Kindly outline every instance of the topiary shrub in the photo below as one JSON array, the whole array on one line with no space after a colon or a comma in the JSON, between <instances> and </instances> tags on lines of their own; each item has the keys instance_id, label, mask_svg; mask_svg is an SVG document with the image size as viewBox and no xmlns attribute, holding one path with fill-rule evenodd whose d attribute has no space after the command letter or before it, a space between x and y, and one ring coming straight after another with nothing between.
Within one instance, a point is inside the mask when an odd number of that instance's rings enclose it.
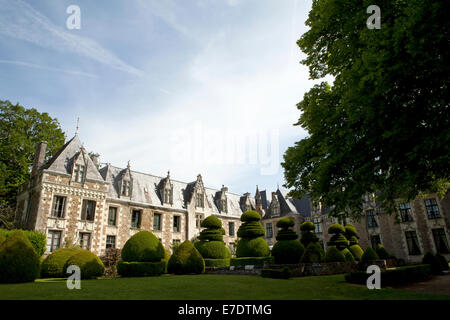
<instances>
[{"instance_id":1,"label":"topiary shrub","mask_svg":"<svg viewBox=\"0 0 450 320\"><path fill-rule=\"evenodd\" d=\"M204 259L205 263L205 267L220 267L229 266L230 264L230 258L218 259L210 259L206 258Z\"/></svg>"},{"instance_id":2,"label":"topiary shrub","mask_svg":"<svg viewBox=\"0 0 450 320\"><path fill-rule=\"evenodd\" d=\"M328 231L329 234L345 234L346 230L345 227L339 224L333 224L329 226Z\"/></svg>"},{"instance_id":3,"label":"topiary shrub","mask_svg":"<svg viewBox=\"0 0 450 320\"><path fill-rule=\"evenodd\" d=\"M370 261L379 260L379 258L376 252L372 248L368 247L364 252L361 258L361 261L365 261L363 262Z\"/></svg>"},{"instance_id":4,"label":"topiary shrub","mask_svg":"<svg viewBox=\"0 0 450 320\"><path fill-rule=\"evenodd\" d=\"M376 252L379 258L382 259L389 259L390 257L390 255L384 247L380 244L378 244L377 247Z\"/></svg>"},{"instance_id":5,"label":"topiary shrub","mask_svg":"<svg viewBox=\"0 0 450 320\"><path fill-rule=\"evenodd\" d=\"M354 262L355 260L354 256L353 255L349 249L347 248L346 248L340 252L344 255L345 259L345 261L350 262Z\"/></svg>"},{"instance_id":6,"label":"topiary shrub","mask_svg":"<svg viewBox=\"0 0 450 320\"><path fill-rule=\"evenodd\" d=\"M8 238L8 236L13 234L17 231L22 231L27 238L38 255L40 257L45 253L46 249L46 235L43 233L39 231L26 230L16 229L10 230L0 229L0 234L1 234L6 238ZM0 242L1 244L1 239Z\"/></svg>"},{"instance_id":7,"label":"topiary shrub","mask_svg":"<svg viewBox=\"0 0 450 320\"><path fill-rule=\"evenodd\" d=\"M73 249L62 248L54 251L53 253L46 257L41 266L41 278L65 278L68 276L64 268L68 259L72 257L75 254L79 252L79 250Z\"/></svg>"},{"instance_id":8,"label":"topiary shrub","mask_svg":"<svg viewBox=\"0 0 450 320\"><path fill-rule=\"evenodd\" d=\"M442 273L443 269L440 261L439 258L434 255L430 252L427 252L424 256L422 260L423 265L424 264L428 264L430 265L432 274L438 275Z\"/></svg>"},{"instance_id":9,"label":"topiary shrub","mask_svg":"<svg viewBox=\"0 0 450 320\"><path fill-rule=\"evenodd\" d=\"M449 264L446 258L442 255L438 253L437 252L436 257L439 260L442 267L442 270L448 270L450 269Z\"/></svg>"},{"instance_id":10,"label":"topiary shrub","mask_svg":"<svg viewBox=\"0 0 450 320\"><path fill-rule=\"evenodd\" d=\"M346 260L344 255L343 255L341 251L339 251L336 247L332 246L328 248L325 255L325 262L345 262Z\"/></svg>"},{"instance_id":11,"label":"topiary shrub","mask_svg":"<svg viewBox=\"0 0 450 320\"><path fill-rule=\"evenodd\" d=\"M299 262L305 250L303 246L300 242L296 240L299 236L290 228L295 225L295 224L292 218L287 217L280 219L277 223L277 227L282 228L278 232L276 239L278 240L272 249L272 256L274 256L275 263L280 264L294 264Z\"/></svg>"},{"instance_id":12,"label":"topiary shrub","mask_svg":"<svg viewBox=\"0 0 450 320\"><path fill-rule=\"evenodd\" d=\"M301 259L301 262L308 263L317 263L323 261L324 257L324 252L320 245L316 243L310 243L306 248L306 249Z\"/></svg>"},{"instance_id":13,"label":"topiary shrub","mask_svg":"<svg viewBox=\"0 0 450 320\"><path fill-rule=\"evenodd\" d=\"M222 266L229 266L229 261L230 255L223 241L223 233L222 222L216 216L210 216L205 219L201 222L201 227L208 228L201 232L199 237L198 237L200 241L195 242L194 245L199 252L205 260L205 266L217 267ZM218 261L211 261L216 260Z\"/></svg>"},{"instance_id":14,"label":"topiary shrub","mask_svg":"<svg viewBox=\"0 0 450 320\"><path fill-rule=\"evenodd\" d=\"M237 234L241 239L237 242L236 257L262 257L270 255L270 250L266 241L262 237L265 233L264 229L259 221L261 217L258 212L249 210L242 214L241 219L244 223L239 227Z\"/></svg>"},{"instance_id":15,"label":"topiary shrub","mask_svg":"<svg viewBox=\"0 0 450 320\"><path fill-rule=\"evenodd\" d=\"M123 261L130 262L159 262L164 258L165 252L164 248L158 238L152 233L144 230L137 233L128 239L123 248L121 254Z\"/></svg>"},{"instance_id":16,"label":"topiary shrub","mask_svg":"<svg viewBox=\"0 0 450 320\"><path fill-rule=\"evenodd\" d=\"M199 274L204 272L205 268L205 264L204 260L201 255L198 251L188 239L180 245L169 259L168 268L168 273L181 274Z\"/></svg>"},{"instance_id":17,"label":"topiary shrub","mask_svg":"<svg viewBox=\"0 0 450 320\"><path fill-rule=\"evenodd\" d=\"M2 233L0 233L0 245L6 240L6 236Z\"/></svg>"},{"instance_id":18,"label":"topiary shrub","mask_svg":"<svg viewBox=\"0 0 450 320\"><path fill-rule=\"evenodd\" d=\"M300 226L301 233L301 237L300 241L305 248L311 243L316 243L320 240L319 239L314 233L315 227L314 223L310 221L305 221L307 222L303 222Z\"/></svg>"},{"instance_id":19,"label":"topiary shrub","mask_svg":"<svg viewBox=\"0 0 450 320\"><path fill-rule=\"evenodd\" d=\"M359 239L356 229L353 225L349 224L348 224L346 225L345 226L345 236L346 238L349 242L349 246L357 245L359 243L358 239Z\"/></svg>"},{"instance_id":20,"label":"topiary shrub","mask_svg":"<svg viewBox=\"0 0 450 320\"><path fill-rule=\"evenodd\" d=\"M40 269L40 259L31 243L25 235L23 231L17 230L7 236L9 237L0 245L0 283L10 283L29 282L33 281L38 277Z\"/></svg>"},{"instance_id":21,"label":"topiary shrub","mask_svg":"<svg viewBox=\"0 0 450 320\"><path fill-rule=\"evenodd\" d=\"M328 228L328 233L333 234L333 235L330 240L327 244L329 246L336 246L338 250L343 250L343 249L348 247L349 243L349 242L345 236L346 228L339 224L333 224Z\"/></svg>"},{"instance_id":22,"label":"topiary shrub","mask_svg":"<svg viewBox=\"0 0 450 320\"><path fill-rule=\"evenodd\" d=\"M64 273L70 265L76 265L80 268L81 274L81 279L93 279L102 276L104 273L104 266L102 260L93 253L87 250L78 250L78 252L70 257L66 262L64 269Z\"/></svg>"},{"instance_id":23,"label":"topiary shrub","mask_svg":"<svg viewBox=\"0 0 450 320\"><path fill-rule=\"evenodd\" d=\"M212 259L223 259L227 258L229 253L228 254L227 249L225 246L224 242L220 241L199 241L201 242L196 242L194 245L198 251L199 251L203 258Z\"/></svg>"},{"instance_id":24,"label":"topiary shrub","mask_svg":"<svg viewBox=\"0 0 450 320\"><path fill-rule=\"evenodd\" d=\"M154 276L158 276L165 273L166 267L166 261L163 260L159 262L128 262L122 261L118 262L117 267L117 272L123 277L133 277Z\"/></svg>"},{"instance_id":25,"label":"topiary shrub","mask_svg":"<svg viewBox=\"0 0 450 320\"><path fill-rule=\"evenodd\" d=\"M358 245L353 245L349 247L349 249L353 256L356 261L360 261L364 252L362 248Z\"/></svg>"}]
</instances>

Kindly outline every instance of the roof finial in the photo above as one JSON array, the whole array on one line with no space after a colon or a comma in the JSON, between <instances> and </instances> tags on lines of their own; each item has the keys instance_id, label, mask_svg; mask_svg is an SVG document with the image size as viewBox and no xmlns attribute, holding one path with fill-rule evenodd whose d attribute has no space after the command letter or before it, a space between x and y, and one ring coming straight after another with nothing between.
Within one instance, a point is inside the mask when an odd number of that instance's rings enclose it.
<instances>
[{"instance_id":1,"label":"roof finial","mask_svg":"<svg viewBox=\"0 0 450 320\"><path fill-rule=\"evenodd\" d=\"M77 117L77 122L75 135L78 135L79 127L79 117Z\"/></svg>"},{"instance_id":2,"label":"roof finial","mask_svg":"<svg viewBox=\"0 0 450 320\"><path fill-rule=\"evenodd\" d=\"M128 160L127 168L130 169L130 160Z\"/></svg>"},{"instance_id":3,"label":"roof finial","mask_svg":"<svg viewBox=\"0 0 450 320\"><path fill-rule=\"evenodd\" d=\"M170 170L168 170L167 175L167 177L170 177Z\"/></svg>"}]
</instances>

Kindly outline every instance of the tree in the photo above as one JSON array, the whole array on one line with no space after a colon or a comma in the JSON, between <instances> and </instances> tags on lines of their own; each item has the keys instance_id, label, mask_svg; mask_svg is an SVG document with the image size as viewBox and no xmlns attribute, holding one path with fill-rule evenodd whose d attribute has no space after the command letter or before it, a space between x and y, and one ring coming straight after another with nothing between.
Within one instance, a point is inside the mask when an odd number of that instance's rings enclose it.
<instances>
[{"instance_id":1,"label":"tree","mask_svg":"<svg viewBox=\"0 0 450 320\"><path fill-rule=\"evenodd\" d=\"M381 0L376 3L381 8L381 29L368 29L365 22L369 16L365 11L372 2L365 0L315 0L306 23L311 28L298 40L298 45L307 56L301 63L309 67L311 79L320 79L326 76L334 77L334 84L323 82L310 89L297 106L302 113L297 124L308 130L308 136L286 150L282 165L285 169L286 187L293 188L291 196L300 197L306 193L331 209L330 215L335 216L343 212L352 217L358 218L362 211L363 198L368 193L377 193L377 201L390 213L396 210L395 198L411 200L422 192L438 192L442 195L448 190L450 183L449 149L450 145L449 101L448 97L450 66L449 34L450 22L446 14L450 8L450 2L442 0Z\"/></svg>"},{"instance_id":2,"label":"tree","mask_svg":"<svg viewBox=\"0 0 450 320\"><path fill-rule=\"evenodd\" d=\"M37 145L43 141L48 141L46 155L48 157L54 154L64 144L65 138L64 134L57 119L51 118L48 113L40 113L35 108L26 109L18 104L14 105L10 102L0 100L0 207L15 207L16 197L19 186L23 184L29 177L30 173L30 169L34 160Z\"/></svg>"}]
</instances>

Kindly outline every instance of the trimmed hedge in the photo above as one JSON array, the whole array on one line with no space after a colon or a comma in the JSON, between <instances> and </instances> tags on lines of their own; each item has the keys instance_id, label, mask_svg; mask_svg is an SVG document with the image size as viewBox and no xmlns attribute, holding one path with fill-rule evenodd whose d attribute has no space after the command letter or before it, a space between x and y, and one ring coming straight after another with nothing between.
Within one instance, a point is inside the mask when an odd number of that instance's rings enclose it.
<instances>
[{"instance_id":1,"label":"trimmed hedge","mask_svg":"<svg viewBox=\"0 0 450 320\"><path fill-rule=\"evenodd\" d=\"M357 244L349 247L349 249L356 261L360 261L364 252L362 248Z\"/></svg>"},{"instance_id":2,"label":"trimmed hedge","mask_svg":"<svg viewBox=\"0 0 450 320\"><path fill-rule=\"evenodd\" d=\"M361 258L361 261L365 261L363 262L370 261L379 260L379 258L376 252L370 247L368 247L364 252Z\"/></svg>"},{"instance_id":3,"label":"trimmed hedge","mask_svg":"<svg viewBox=\"0 0 450 320\"><path fill-rule=\"evenodd\" d=\"M242 214L240 219L242 222L246 222L255 221L259 222L261 218L260 214L256 211L252 210L248 210Z\"/></svg>"},{"instance_id":4,"label":"trimmed hedge","mask_svg":"<svg viewBox=\"0 0 450 320\"><path fill-rule=\"evenodd\" d=\"M274 258L270 256L268 257L250 257L234 258L230 259L230 266L236 266L255 265L262 266L266 260L269 264L274 264Z\"/></svg>"},{"instance_id":5,"label":"trimmed hedge","mask_svg":"<svg viewBox=\"0 0 450 320\"><path fill-rule=\"evenodd\" d=\"M81 274L81 279L91 279L99 277L104 274L104 267L103 263L98 256L91 252L87 250L78 250L78 252L69 258L66 262L64 269L65 271L71 265L76 265L80 268Z\"/></svg>"},{"instance_id":6,"label":"trimmed hedge","mask_svg":"<svg viewBox=\"0 0 450 320\"><path fill-rule=\"evenodd\" d=\"M0 229L0 234L4 236L6 240L6 238L10 235L19 230L23 232L30 242L38 255L40 257L45 253L46 249L46 235L43 233L39 231L25 230L18 229L8 230L4 229ZM0 243L2 242L0 239Z\"/></svg>"},{"instance_id":7,"label":"trimmed hedge","mask_svg":"<svg viewBox=\"0 0 450 320\"><path fill-rule=\"evenodd\" d=\"M295 240L282 240L284 241L279 241L273 246L272 251L272 255L276 264L294 264L299 263L301 258L304 253L305 249L303 245L299 241Z\"/></svg>"},{"instance_id":8,"label":"trimmed hedge","mask_svg":"<svg viewBox=\"0 0 450 320\"><path fill-rule=\"evenodd\" d=\"M211 229L218 229L222 228L222 223L220 219L215 216L211 215L203 220L201 223L201 227Z\"/></svg>"},{"instance_id":9,"label":"trimmed hedge","mask_svg":"<svg viewBox=\"0 0 450 320\"><path fill-rule=\"evenodd\" d=\"M391 270L385 270L381 271L381 287L403 285L415 282L425 281L431 278L431 269L429 265L425 265L421 264L423 265L418 265L401 267ZM345 275L345 281L352 283L366 285L367 281L367 278L373 274L369 274L364 271L357 271Z\"/></svg>"},{"instance_id":10,"label":"trimmed hedge","mask_svg":"<svg viewBox=\"0 0 450 320\"><path fill-rule=\"evenodd\" d=\"M265 231L259 221L248 221L241 225L238 230L237 235L238 237L242 238L246 238L248 239L260 237L265 235Z\"/></svg>"},{"instance_id":11,"label":"trimmed hedge","mask_svg":"<svg viewBox=\"0 0 450 320\"><path fill-rule=\"evenodd\" d=\"M345 261L350 262L354 262L355 260L354 256L353 255L348 248L346 248L341 251L341 252L344 256L345 257Z\"/></svg>"},{"instance_id":12,"label":"trimmed hedge","mask_svg":"<svg viewBox=\"0 0 450 320\"><path fill-rule=\"evenodd\" d=\"M128 262L122 261L118 262L117 267L117 273L123 277L135 277L158 276L164 273L166 269L166 261L164 260L159 262Z\"/></svg>"},{"instance_id":13,"label":"trimmed hedge","mask_svg":"<svg viewBox=\"0 0 450 320\"><path fill-rule=\"evenodd\" d=\"M194 244L195 248L197 249L204 259L208 258L209 259L223 259L227 257L228 253L226 248L224 242L220 241L199 241Z\"/></svg>"},{"instance_id":14,"label":"trimmed hedge","mask_svg":"<svg viewBox=\"0 0 450 320\"><path fill-rule=\"evenodd\" d=\"M301 259L301 262L308 263L315 263L322 262L324 258L324 251L320 245L316 243L310 243L306 248L306 249Z\"/></svg>"},{"instance_id":15,"label":"trimmed hedge","mask_svg":"<svg viewBox=\"0 0 450 320\"><path fill-rule=\"evenodd\" d=\"M301 234L301 238L300 241L305 248L311 243L316 243L320 240L319 239L314 232L315 228L315 227L314 223L310 221L306 221L300 225Z\"/></svg>"},{"instance_id":16,"label":"trimmed hedge","mask_svg":"<svg viewBox=\"0 0 450 320\"><path fill-rule=\"evenodd\" d=\"M17 230L10 234L4 242L0 246L0 283L8 283L31 282L35 280L38 277L40 269L40 259L28 238L23 231Z\"/></svg>"},{"instance_id":17,"label":"trimmed hedge","mask_svg":"<svg viewBox=\"0 0 450 320\"><path fill-rule=\"evenodd\" d=\"M135 234L127 240L121 252L122 260L128 262L158 262L164 259L165 253L164 248L158 238L152 233L148 231L143 230Z\"/></svg>"},{"instance_id":18,"label":"trimmed hedge","mask_svg":"<svg viewBox=\"0 0 450 320\"><path fill-rule=\"evenodd\" d=\"M205 263L205 267L225 267L230 266L230 258L218 259L212 259L206 258L204 259Z\"/></svg>"},{"instance_id":19,"label":"trimmed hedge","mask_svg":"<svg viewBox=\"0 0 450 320\"><path fill-rule=\"evenodd\" d=\"M199 252L189 240L186 240L180 245L172 255L169 260L168 267L168 273L181 274L199 274L205 272L205 263L203 258Z\"/></svg>"},{"instance_id":20,"label":"trimmed hedge","mask_svg":"<svg viewBox=\"0 0 450 320\"><path fill-rule=\"evenodd\" d=\"M263 238L259 237L258 238L248 239L240 239L238 242L236 252L236 257L240 258L241 257L265 257L270 255L270 250L266 241Z\"/></svg>"},{"instance_id":21,"label":"trimmed hedge","mask_svg":"<svg viewBox=\"0 0 450 320\"><path fill-rule=\"evenodd\" d=\"M201 241L218 241L222 242L223 240L223 233L221 229L206 229L202 231L201 232L198 238Z\"/></svg>"},{"instance_id":22,"label":"trimmed hedge","mask_svg":"<svg viewBox=\"0 0 450 320\"><path fill-rule=\"evenodd\" d=\"M68 259L69 259L74 255L80 251L76 249L61 248L54 251L53 253L46 257L41 266L41 278L65 278L69 275L66 272L65 266Z\"/></svg>"},{"instance_id":23,"label":"trimmed hedge","mask_svg":"<svg viewBox=\"0 0 450 320\"><path fill-rule=\"evenodd\" d=\"M335 247L333 246L332 246L328 248L325 255L325 262L345 262L346 260L344 254Z\"/></svg>"},{"instance_id":24,"label":"trimmed hedge","mask_svg":"<svg viewBox=\"0 0 450 320\"><path fill-rule=\"evenodd\" d=\"M289 268L285 267L281 269L262 269L261 272L261 276L266 278L283 279L289 279L291 276L291 272Z\"/></svg>"},{"instance_id":25,"label":"trimmed hedge","mask_svg":"<svg viewBox=\"0 0 450 320\"><path fill-rule=\"evenodd\" d=\"M377 247L376 252L380 260L381 259L389 259L390 257L390 255L384 247L380 244L378 244Z\"/></svg>"}]
</instances>

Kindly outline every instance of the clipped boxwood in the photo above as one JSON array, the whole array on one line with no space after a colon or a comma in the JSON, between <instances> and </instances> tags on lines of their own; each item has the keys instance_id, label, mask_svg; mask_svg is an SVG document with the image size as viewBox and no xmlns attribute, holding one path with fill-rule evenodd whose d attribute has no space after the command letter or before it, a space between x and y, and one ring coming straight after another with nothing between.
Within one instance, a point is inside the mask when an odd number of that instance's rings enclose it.
<instances>
[{"instance_id":1,"label":"clipped boxwood","mask_svg":"<svg viewBox=\"0 0 450 320\"><path fill-rule=\"evenodd\" d=\"M261 237L266 233L259 220L261 217L259 213L252 210L248 210L242 214L241 219L244 223L239 227L237 234L241 239L238 241L236 251L236 257L262 257L270 255L270 250L266 241Z\"/></svg>"},{"instance_id":2,"label":"clipped boxwood","mask_svg":"<svg viewBox=\"0 0 450 320\"><path fill-rule=\"evenodd\" d=\"M304 253L305 249L303 245L299 241L295 240L283 240L276 243L272 249L272 255L276 264L295 264L300 262L300 260Z\"/></svg>"},{"instance_id":3,"label":"clipped boxwood","mask_svg":"<svg viewBox=\"0 0 450 320\"><path fill-rule=\"evenodd\" d=\"M267 263L272 264L274 263L274 258L271 256L267 257L250 257L234 258L230 259L230 266L241 266L252 265L263 266L265 261L267 261Z\"/></svg>"},{"instance_id":4,"label":"clipped boxwood","mask_svg":"<svg viewBox=\"0 0 450 320\"><path fill-rule=\"evenodd\" d=\"M14 234L15 232L19 230L23 232L24 234L28 239L32 245L39 257L43 256L46 250L46 235L43 233L39 231L27 230L16 229L10 230L0 229L0 234L2 234L6 239L10 235ZM1 239L0 242L1 244Z\"/></svg>"},{"instance_id":5,"label":"clipped boxwood","mask_svg":"<svg viewBox=\"0 0 450 320\"><path fill-rule=\"evenodd\" d=\"M218 259L210 259L206 258L204 259L205 263L205 267L225 267L230 265L230 258Z\"/></svg>"},{"instance_id":6,"label":"clipped boxwood","mask_svg":"<svg viewBox=\"0 0 450 320\"><path fill-rule=\"evenodd\" d=\"M266 241L263 238L259 237L258 238L248 239L240 239L238 242L236 252L236 257L265 257L270 255L270 250Z\"/></svg>"},{"instance_id":7,"label":"clipped boxwood","mask_svg":"<svg viewBox=\"0 0 450 320\"><path fill-rule=\"evenodd\" d=\"M220 219L215 216L211 215L204 219L201 223L201 227L211 229L218 229L222 228L222 223Z\"/></svg>"},{"instance_id":8,"label":"clipped boxwood","mask_svg":"<svg viewBox=\"0 0 450 320\"><path fill-rule=\"evenodd\" d=\"M214 259L223 259L227 257L228 253L226 248L224 242L220 241L199 241L194 244L194 245L198 251L199 251L203 258Z\"/></svg>"},{"instance_id":9,"label":"clipped boxwood","mask_svg":"<svg viewBox=\"0 0 450 320\"><path fill-rule=\"evenodd\" d=\"M376 252L370 247L368 247L364 252L361 258L361 261L365 262L370 261L379 260L379 258Z\"/></svg>"},{"instance_id":10,"label":"clipped boxwood","mask_svg":"<svg viewBox=\"0 0 450 320\"><path fill-rule=\"evenodd\" d=\"M382 259L389 259L390 257L390 255L384 247L380 244L378 244L377 247L376 252L379 258Z\"/></svg>"},{"instance_id":11,"label":"clipped boxwood","mask_svg":"<svg viewBox=\"0 0 450 320\"><path fill-rule=\"evenodd\" d=\"M237 233L237 236L241 238L249 238L247 239L253 238L260 237L265 235L265 232L260 222L258 221L249 221L241 225Z\"/></svg>"},{"instance_id":12,"label":"clipped boxwood","mask_svg":"<svg viewBox=\"0 0 450 320\"><path fill-rule=\"evenodd\" d=\"M35 280L38 277L40 269L40 259L35 250L23 231L19 230L16 230L8 236L6 240L0 245L0 283L8 283L31 282Z\"/></svg>"},{"instance_id":13,"label":"clipped boxwood","mask_svg":"<svg viewBox=\"0 0 450 320\"><path fill-rule=\"evenodd\" d=\"M168 273L181 274L199 274L204 272L205 268L205 264L204 260L199 252L189 240L186 240L179 246L172 255L169 260L168 267Z\"/></svg>"},{"instance_id":14,"label":"clipped boxwood","mask_svg":"<svg viewBox=\"0 0 450 320\"><path fill-rule=\"evenodd\" d=\"M61 248L54 251L53 253L46 257L41 266L41 278L64 278L68 276L64 268L68 259L72 257L75 254L79 252L79 250L75 249Z\"/></svg>"},{"instance_id":15,"label":"clipped boxwood","mask_svg":"<svg viewBox=\"0 0 450 320\"><path fill-rule=\"evenodd\" d=\"M344 256L345 257L345 261L350 262L354 262L355 260L354 256L352 254L348 248L346 248L341 251L341 252Z\"/></svg>"},{"instance_id":16,"label":"clipped boxwood","mask_svg":"<svg viewBox=\"0 0 450 320\"><path fill-rule=\"evenodd\" d=\"M148 231L143 230L135 234L128 239L123 248L121 253L123 261L130 262L158 262L164 259L165 253L164 248L158 238L152 233Z\"/></svg>"},{"instance_id":17,"label":"clipped boxwood","mask_svg":"<svg viewBox=\"0 0 450 320\"><path fill-rule=\"evenodd\" d=\"M255 221L259 222L261 218L260 214L256 211L252 210L248 210L242 214L240 220L243 222L248 222Z\"/></svg>"},{"instance_id":18,"label":"clipped boxwood","mask_svg":"<svg viewBox=\"0 0 450 320\"><path fill-rule=\"evenodd\" d=\"M349 247L349 249L356 261L360 261L364 252L362 248L357 244Z\"/></svg>"},{"instance_id":19,"label":"clipped boxwood","mask_svg":"<svg viewBox=\"0 0 450 320\"><path fill-rule=\"evenodd\" d=\"M357 245L359 243L358 239L359 237L357 233L356 229L353 225L349 224L345 225L345 236L348 241L349 239L349 246Z\"/></svg>"},{"instance_id":20,"label":"clipped boxwood","mask_svg":"<svg viewBox=\"0 0 450 320\"><path fill-rule=\"evenodd\" d=\"M332 224L328 229L328 233L331 234L345 234L346 230L345 227L339 224Z\"/></svg>"},{"instance_id":21,"label":"clipped boxwood","mask_svg":"<svg viewBox=\"0 0 450 320\"><path fill-rule=\"evenodd\" d=\"M307 246L305 251L301 259L301 262L308 263L317 263L323 261L324 257L324 252L322 248L319 244L312 242Z\"/></svg>"},{"instance_id":22,"label":"clipped boxwood","mask_svg":"<svg viewBox=\"0 0 450 320\"><path fill-rule=\"evenodd\" d=\"M311 243L316 243L320 240L319 239L314 232L315 228L315 227L314 223L310 221L305 221L307 222L303 222L300 226L301 233L301 237L300 241L305 248Z\"/></svg>"},{"instance_id":23,"label":"clipped boxwood","mask_svg":"<svg viewBox=\"0 0 450 320\"><path fill-rule=\"evenodd\" d=\"M117 273L123 277L133 277L154 276L158 276L164 273L166 269L166 261L163 260L159 262L130 262L120 261L117 265Z\"/></svg>"},{"instance_id":24,"label":"clipped boxwood","mask_svg":"<svg viewBox=\"0 0 450 320\"><path fill-rule=\"evenodd\" d=\"M64 267L65 271L71 265L76 265L80 268L81 274L81 279L91 279L99 277L104 274L104 266L102 260L93 253L87 250L78 250L78 252L69 258L66 263Z\"/></svg>"},{"instance_id":25,"label":"clipped boxwood","mask_svg":"<svg viewBox=\"0 0 450 320\"><path fill-rule=\"evenodd\" d=\"M294 226L295 224L294 220L292 218L288 217L284 217L279 220L278 221L276 225L279 228L284 229L288 229Z\"/></svg>"},{"instance_id":26,"label":"clipped boxwood","mask_svg":"<svg viewBox=\"0 0 450 320\"><path fill-rule=\"evenodd\" d=\"M346 261L345 257L342 252L337 249L336 247L332 246L328 248L325 255L325 262L344 262Z\"/></svg>"},{"instance_id":27,"label":"clipped boxwood","mask_svg":"<svg viewBox=\"0 0 450 320\"><path fill-rule=\"evenodd\" d=\"M285 267L281 269L262 269L261 272L261 276L266 278L283 279L289 279L291 276L291 272L289 268Z\"/></svg>"}]
</instances>

